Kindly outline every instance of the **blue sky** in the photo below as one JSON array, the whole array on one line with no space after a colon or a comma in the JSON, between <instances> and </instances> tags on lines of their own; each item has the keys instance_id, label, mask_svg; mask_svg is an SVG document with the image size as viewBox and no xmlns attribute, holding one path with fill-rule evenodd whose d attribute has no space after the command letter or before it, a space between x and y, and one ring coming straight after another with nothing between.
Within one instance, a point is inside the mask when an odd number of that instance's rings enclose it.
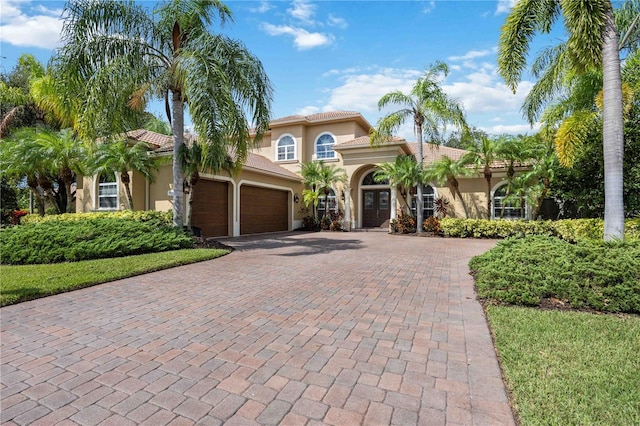
<instances>
[{"instance_id":1,"label":"blue sky","mask_svg":"<svg viewBox=\"0 0 640 426\"><path fill-rule=\"evenodd\" d=\"M360 1L235 1L225 2L232 10L234 22L213 29L245 42L249 50L261 59L275 88L272 117L336 110L353 110L361 112L372 125L387 111L378 112L377 101L382 95L393 90L409 91L412 84L428 66L438 60L446 62L452 71L442 83L444 90L464 105L469 123L492 134L534 132L523 119L520 109L523 100L533 83L526 76L515 95L506 87L496 72L496 53L500 29L514 0ZM60 17L64 3L55 1L0 0L0 40L1 72L9 72L14 66L21 53L31 53L46 64L58 42L61 25ZM537 37L532 45L532 54L554 41L555 36ZM398 135L414 141L412 125L406 125ZM150 109L159 115L162 110L159 104L151 104ZM152 9L154 2L144 2Z\"/></svg>"}]
</instances>

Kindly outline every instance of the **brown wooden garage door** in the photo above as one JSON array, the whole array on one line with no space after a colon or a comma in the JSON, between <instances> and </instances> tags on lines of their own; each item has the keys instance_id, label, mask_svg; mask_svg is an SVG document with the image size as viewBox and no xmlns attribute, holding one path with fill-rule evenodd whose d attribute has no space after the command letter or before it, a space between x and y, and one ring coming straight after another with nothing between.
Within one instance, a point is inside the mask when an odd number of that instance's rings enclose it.
<instances>
[{"instance_id":1,"label":"brown wooden garage door","mask_svg":"<svg viewBox=\"0 0 640 426\"><path fill-rule=\"evenodd\" d=\"M192 225L201 229L203 237L228 236L228 230L229 207L228 202L228 183L201 179L195 187L194 201L192 205Z\"/></svg>"},{"instance_id":2,"label":"brown wooden garage door","mask_svg":"<svg viewBox=\"0 0 640 426\"><path fill-rule=\"evenodd\" d=\"M289 193L285 191L242 185L240 193L240 234L247 234L282 231L288 230L288 205Z\"/></svg>"}]
</instances>

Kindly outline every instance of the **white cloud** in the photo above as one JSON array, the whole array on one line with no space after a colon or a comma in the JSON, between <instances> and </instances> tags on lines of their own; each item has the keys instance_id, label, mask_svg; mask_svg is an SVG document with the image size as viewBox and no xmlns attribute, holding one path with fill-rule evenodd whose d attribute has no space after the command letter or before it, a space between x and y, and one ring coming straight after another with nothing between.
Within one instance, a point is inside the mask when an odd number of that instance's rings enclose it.
<instances>
[{"instance_id":1,"label":"white cloud","mask_svg":"<svg viewBox=\"0 0 640 426\"><path fill-rule=\"evenodd\" d=\"M492 134L509 133L533 133L536 129L531 129L521 118L520 110L523 100L533 85L530 81L521 81L517 95L513 94L499 78L490 64L477 64L477 70L453 80L451 76L441 84L446 93L460 101L466 112L469 123ZM320 111L352 110L361 112L373 126L381 116L395 110L398 106L391 106L379 112L378 101L384 94L397 90L406 93L410 91L417 78L423 74L422 70L372 67L333 69L322 75L330 82L325 91L327 97L316 105L303 107L303 113L314 113ZM397 136L403 137L410 141L415 141L413 126L409 121L396 132Z\"/></svg>"},{"instance_id":2,"label":"white cloud","mask_svg":"<svg viewBox=\"0 0 640 426\"><path fill-rule=\"evenodd\" d=\"M341 28L339 29L345 29L349 26L346 20L342 18L329 14L327 22L329 26Z\"/></svg>"},{"instance_id":3,"label":"white cloud","mask_svg":"<svg viewBox=\"0 0 640 426\"><path fill-rule=\"evenodd\" d=\"M468 114L502 111L508 111L515 112L519 111L526 96L532 87L533 83L526 81L520 83L518 92L514 95L508 87L503 83L498 81L491 75L480 73L475 73L468 76L465 81L455 82L442 86L446 93L462 102Z\"/></svg>"},{"instance_id":4,"label":"white cloud","mask_svg":"<svg viewBox=\"0 0 640 426\"><path fill-rule=\"evenodd\" d=\"M286 35L294 36L294 43L299 50L307 50L313 48L332 44L334 40L333 35L316 32L310 32L302 28L300 28L283 25L276 26L265 22L262 27L264 31L273 36Z\"/></svg>"},{"instance_id":5,"label":"white cloud","mask_svg":"<svg viewBox=\"0 0 640 426\"><path fill-rule=\"evenodd\" d=\"M253 13L265 13L272 9L274 7L267 1L261 1L259 5L260 6L258 6L254 8L250 8L249 11Z\"/></svg>"},{"instance_id":6,"label":"white cloud","mask_svg":"<svg viewBox=\"0 0 640 426\"><path fill-rule=\"evenodd\" d=\"M399 90L404 92L409 91L412 85L421 73L420 71L405 69L395 69L387 68L385 69L378 69L372 73L347 74L341 77L342 83L341 85L330 90L329 100L326 105L321 108L325 111L336 110L354 110L362 112L378 112L377 102L385 94L395 90Z\"/></svg>"},{"instance_id":7,"label":"white cloud","mask_svg":"<svg viewBox=\"0 0 640 426\"><path fill-rule=\"evenodd\" d=\"M60 46L60 34L63 22L60 18L60 9L48 9L42 6L36 8L38 14L34 15L28 15L23 9L28 3L11 0L1 0L0 7L2 11L2 23L0 26L0 41L16 46L27 47L34 47L50 49Z\"/></svg>"},{"instance_id":8,"label":"white cloud","mask_svg":"<svg viewBox=\"0 0 640 426\"><path fill-rule=\"evenodd\" d=\"M320 108L316 106L306 106L294 112L297 115L301 115L305 116L314 114L320 112Z\"/></svg>"},{"instance_id":9,"label":"white cloud","mask_svg":"<svg viewBox=\"0 0 640 426\"><path fill-rule=\"evenodd\" d=\"M435 5L435 1L431 0L433 1L430 1L426 4L424 5L423 9L423 13L427 14L431 12L435 9L436 3Z\"/></svg>"},{"instance_id":10,"label":"white cloud","mask_svg":"<svg viewBox=\"0 0 640 426\"><path fill-rule=\"evenodd\" d=\"M315 15L315 11L317 6L308 2L304 0L293 0L291 8L287 9L288 14L294 18L304 23L312 25L314 24L312 17Z\"/></svg>"},{"instance_id":11,"label":"white cloud","mask_svg":"<svg viewBox=\"0 0 640 426\"><path fill-rule=\"evenodd\" d=\"M498 0L497 6L495 11L495 15L509 13L514 6L515 6L518 0Z\"/></svg>"},{"instance_id":12,"label":"white cloud","mask_svg":"<svg viewBox=\"0 0 640 426\"><path fill-rule=\"evenodd\" d=\"M467 61L469 60L487 56L493 54L498 50L495 47L494 49L472 50L460 56L449 56L447 59L451 61Z\"/></svg>"}]
</instances>

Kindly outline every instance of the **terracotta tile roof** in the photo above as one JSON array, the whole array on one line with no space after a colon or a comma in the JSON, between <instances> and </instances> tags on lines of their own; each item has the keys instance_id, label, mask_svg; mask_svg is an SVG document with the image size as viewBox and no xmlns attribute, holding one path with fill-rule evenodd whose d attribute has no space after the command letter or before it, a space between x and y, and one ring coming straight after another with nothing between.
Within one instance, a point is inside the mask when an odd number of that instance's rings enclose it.
<instances>
[{"instance_id":1,"label":"terracotta tile roof","mask_svg":"<svg viewBox=\"0 0 640 426\"><path fill-rule=\"evenodd\" d=\"M277 175L291 179L298 180L298 181L303 178L297 174L274 163L265 157L254 153L249 153L245 162L243 167L245 167L268 173Z\"/></svg>"},{"instance_id":2,"label":"terracotta tile roof","mask_svg":"<svg viewBox=\"0 0 640 426\"><path fill-rule=\"evenodd\" d=\"M293 123L313 123L351 118L359 119L363 121L368 125L369 125L364 118L359 112L351 111L334 111L330 112L325 112L313 114L305 116L301 115L293 115L277 118L270 121L271 126L286 123L288 124Z\"/></svg>"},{"instance_id":3,"label":"terracotta tile roof","mask_svg":"<svg viewBox=\"0 0 640 426\"><path fill-rule=\"evenodd\" d=\"M423 146L423 153L424 163L430 164L431 163L438 160L443 157L446 156L453 160L458 160L468 152L465 150L447 147L434 144L425 143ZM418 144L414 142L410 143L407 143L412 153L415 155L417 154Z\"/></svg>"},{"instance_id":4,"label":"terracotta tile roof","mask_svg":"<svg viewBox=\"0 0 640 426\"><path fill-rule=\"evenodd\" d=\"M334 145L334 149L338 150L351 148L370 147L370 136L362 136L355 139ZM401 145L407 143L405 139L398 137L394 137L388 141L381 144L380 146L391 145Z\"/></svg>"},{"instance_id":5,"label":"terracotta tile roof","mask_svg":"<svg viewBox=\"0 0 640 426\"><path fill-rule=\"evenodd\" d=\"M126 132L126 136L130 139L141 142L145 142L154 146L154 150L165 147L168 145L173 146L173 139L171 136L163 135L158 133L143 129Z\"/></svg>"}]
</instances>

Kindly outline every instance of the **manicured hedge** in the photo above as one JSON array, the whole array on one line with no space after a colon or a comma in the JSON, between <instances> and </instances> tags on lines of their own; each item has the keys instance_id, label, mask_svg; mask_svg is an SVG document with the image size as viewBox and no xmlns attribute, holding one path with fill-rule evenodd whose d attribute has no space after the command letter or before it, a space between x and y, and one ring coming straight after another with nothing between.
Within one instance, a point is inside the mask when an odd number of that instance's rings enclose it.
<instances>
[{"instance_id":1,"label":"manicured hedge","mask_svg":"<svg viewBox=\"0 0 640 426\"><path fill-rule=\"evenodd\" d=\"M600 219L572 219L553 221L496 220L476 219L442 218L440 222L441 228L445 236L467 238L506 238L512 236L541 235L556 236L566 241L573 242L585 240L602 240L604 232L604 221ZM625 238L632 240L640 240L640 218L625 220Z\"/></svg>"},{"instance_id":2,"label":"manicured hedge","mask_svg":"<svg viewBox=\"0 0 640 426\"><path fill-rule=\"evenodd\" d=\"M21 223L24 224L67 221L83 221L88 219L103 218L107 218L124 219L139 222L149 222L168 226L172 225L172 211L165 212L153 211L140 211L122 210L124 211L104 212L80 213L69 213L57 215L52 215L40 216L36 214L30 214L21 218Z\"/></svg>"},{"instance_id":3,"label":"manicured hedge","mask_svg":"<svg viewBox=\"0 0 640 426\"><path fill-rule=\"evenodd\" d=\"M0 230L0 263L5 264L28 264L51 263L116 257L194 247L194 239L181 230L168 226L157 217L148 217L144 220L123 217L119 218L102 214L80 216L74 215L51 216L57 219L42 220Z\"/></svg>"},{"instance_id":4,"label":"manicured hedge","mask_svg":"<svg viewBox=\"0 0 640 426\"><path fill-rule=\"evenodd\" d=\"M640 240L620 242L584 241L573 244L555 237L539 236L529 236L520 238L515 237L499 242L495 248L471 260L470 266L475 276L479 298L501 303L537 306L545 299L553 300L557 303L565 303L567 307L613 312L640 313Z\"/></svg>"}]
</instances>

